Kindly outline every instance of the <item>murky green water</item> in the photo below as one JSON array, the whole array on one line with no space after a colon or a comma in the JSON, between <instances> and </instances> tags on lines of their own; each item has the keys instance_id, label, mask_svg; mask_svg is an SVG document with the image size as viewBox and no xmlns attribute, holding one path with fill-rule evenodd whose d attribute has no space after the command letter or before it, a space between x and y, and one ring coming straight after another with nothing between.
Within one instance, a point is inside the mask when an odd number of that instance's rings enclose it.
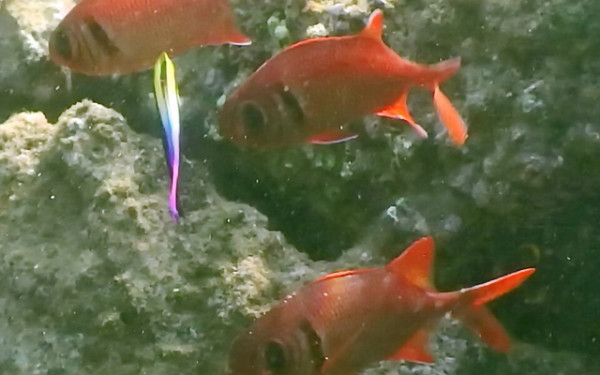
<instances>
[{"instance_id":1,"label":"murky green water","mask_svg":"<svg viewBox=\"0 0 600 375\"><path fill-rule=\"evenodd\" d=\"M181 202L185 215L179 226L171 222L166 204L168 182L160 136L160 122L153 103L151 71L128 76L99 78L65 74L46 59L45 45L50 32L72 3L68 1L5 0L0 2L0 193L0 374L225 374L230 344L234 337L278 299L321 274L335 270L385 264L419 236L430 235L436 239L435 285L444 292L479 283L524 267L536 267L538 271L525 285L489 305L517 343L509 355L493 353L454 321L445 320L431 342L436 364L430 366L399 363L374 364L367 374L600 374L600 284L597 280L600 212L600 108L600 50L598 46L600 4L596 0L498 1L321 1L324 11L305 10L305 1L232 1L241 29L255 41L251 47L219 46L193 50L176 59L182 99L183 154ZM393 128L389 120L364 119L365 129L357 140L332 146L306 146L263 152L241 150L217 136L217 104L264 61L290 43L322 30L337 35L358 32L374 7L385 12L384 41L405 58L422 63L434 63L453 56L462 56L463 66L443 87L468 124L470 136L463 148L454 147L439 124L427 92L410 93L411 112L430 133L428 140L418 139L408 127Z\"/></svg>"}]
</instances>

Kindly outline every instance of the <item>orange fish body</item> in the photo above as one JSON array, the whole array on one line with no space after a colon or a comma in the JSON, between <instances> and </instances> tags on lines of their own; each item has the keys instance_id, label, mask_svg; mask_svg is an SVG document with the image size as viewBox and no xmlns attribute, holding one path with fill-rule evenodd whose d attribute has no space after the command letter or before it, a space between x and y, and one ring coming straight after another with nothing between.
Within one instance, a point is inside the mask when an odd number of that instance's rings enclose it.
<instances>
[{"instance_id":1,"label":"orange fish body","mask_svg":"<svg viewBox=\"0 0 600 375\"><path fill-rule=\"evenodd\" d=\"M219 120L221 132L226 138L245 146L263 148L287 146L302 142L325 143L339 141L354 137L344 126L366 115L375 113L381 116L407 121L422 137L428 135L409 114L406 103L408 91L413 86L428 88L434 95L434 104L442 121L448 129L451 137L457 145L463 144L467 136L466 128L458 113L437 86L454 73L460 66L460 59L453 59L431 66L424 66L403 59L383 43L381 37L383 18L381 11L374 11L365 29L357 35L311 39L294 44L266 62L240 87L230 95L221 111Z\"/></svg>"},{"instance_id":2,"label":"orange fish body","mask_svg":"<svg viewBox=\"0 0 600 375\"><path fill-rule=\"evenodd\" d=\"M429 362L433 360L426 347L429 332L441 317L449 312L462 321L495 349L504 352L510 350L510 340L501 325L483 304L517 287L533 273L535 269L524 269L481 285L455 292L439 293L428 283L434 248L433 240L429 237L418 240L401 255L385 267L337 272L323 277L307 285L297 293L287 297L252 325L249 330L238 337L234 343L230 358L231 375L347 375L355 373L375 362L387 359Z\"/></svg>"},{"instance_id":3,"label":"orange fish body","mask_svg":"<svg viewBox=\"0 0 600 375\"><path fill-rule=\"evenodd\" d=\"M226 43L241 44L249 44L249 39L238 31L227 0L81 0L61 22L51 36L49 46L51 59L57 64L66 66L77 72L92 75L126 74L143 70L152 67L161 52L166 52L173 57L194 46L213 45Z\"/></svg>"}]
</instances>

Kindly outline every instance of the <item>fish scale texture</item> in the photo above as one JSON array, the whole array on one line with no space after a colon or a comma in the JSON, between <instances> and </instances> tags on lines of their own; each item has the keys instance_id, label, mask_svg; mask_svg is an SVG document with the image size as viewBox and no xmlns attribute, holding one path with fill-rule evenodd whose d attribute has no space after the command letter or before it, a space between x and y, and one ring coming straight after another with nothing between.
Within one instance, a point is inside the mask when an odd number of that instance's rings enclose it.
<instances>
[{"instance_id":1,"label":"fish scale texture","mask_svg":"<svg viewBox=\"0 0 600 375\"><path fill-rule=\"evenodd\" d=\"M0 4L0 122L0 281L0 374L224 374L230 341L255 317L286 293L326 271L384 264L415 238L431 233L438 244L435 284L442 291L468 286L526 266L538 266L537 275L517 290L494 303L492 309L518 342L514 352L506 356L492 353L453 321L445 321L439 334L431 337L437 363L431 366L388 363L368 369L364 374L590 374L600 372L597 276L600 242L597 230L600 183L600 127L598 51L593 36L600 34L599 4L596 0L444 1L264 1L232 0L242 30L253 39L252 47L210 47L190 52L176 60L181 86L185 161L181 180L184 219L178 227L171 222L166 205L168 179L151 92L151 73L99 80L75 75L69 78L47 61L43 45L70 1L3 0ZM419 140L407 126L391 129L389 120L364 119L366 131L354 142L327 147L308 146L272 152L245 152L223 142L217 134L216 109L223 99L268 57L305 36L356 33L375 6L385 11L384 40L403 57L422 63L434 63L453 56L463 57L463 67L442 87L469 125L470 136L463 148L453 148L437 121L428 92L411 92L409 102L414 118L430 132L430 140ZM86 97L113 107L109 109L89 101L79 102Z\"/></svg>"}]
</instances>

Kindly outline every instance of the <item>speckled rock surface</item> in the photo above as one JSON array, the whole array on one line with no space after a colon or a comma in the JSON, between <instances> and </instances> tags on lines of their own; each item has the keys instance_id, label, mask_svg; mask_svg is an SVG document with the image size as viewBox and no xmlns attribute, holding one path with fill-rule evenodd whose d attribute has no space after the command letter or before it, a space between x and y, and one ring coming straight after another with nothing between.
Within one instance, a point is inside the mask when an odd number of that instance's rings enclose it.
<instances>
[{"instance_id":1,"label":"speckled rock surface","mask_svg":"<svg viewBox=\"0 0 600 375\"><path fill-rule=\"evenodd\" d=\"M279 233L266 230L266 217L246 205L227 202L215 193L201 165L186 163L190 179L185 195L187 214L180 226L171 222L165 209L166 182L160 141L132 132L118 113L87 101L76 105L63 114L56 125L49 125L40 113L16 115L0 127L2 142L0 161L11 166L3 175L2 196L11 195L0 214L0 236L2 247L0 306L3 319L0 325L0 369L7 374L60 374L89 373L149 374L222 372L236 317L241 314L256 316L279 289L318 272L307 258L290 247Z\"/></svg>"},{"instance_id":2,"label":"speckled rock surface","mask_svg":"<svg viewBox=\"0 0 600 375\"><path fill-rule=\"evenodd\" d=\"M19 35L24 47L26 54L26 61L34 60L35 61L47 58L48 49L47 44L51 31L75 4L75 1L71 0L46 1L44 0L7 0L5 6L8 13L12 16L19 26Z\"/></svg>"},{"instance_id":3,"label":"speckled rock surface","mask_svg":"<svg viewBox=\"0 0 600 375\"><path fill-rule=\"evenodd\" d=\"M511 356L493 354L453 323L446 323L435 343L438 362L435 366L388 364L369 370L367 374L591 374L600 372L600 295L594 271L600 266L597 206L600 202L600 110L597 106L600 50L591 36L600 34L600 3L594 0L439 1L264 1L232 0L242 28L255 41L251 47L209 47L192 51L177 59L183 100L184 152L187 156L181 185L185 218L179 227L170 221L165 204L167 182L149 72L123 77L93 78L66 74L48 62L43 48L48 35L69 3L61 1L0 0L0 123L0 189L0 246L2 250L0 312L8 318L0 322L0 374L145 373L223 373L229 341L256 315L288 291L326 270L385 263L419 235L433 234L438 242L436 283L442 291L474 284L526 266L539 267L534 279L491 306L519 343ZM328 147L308 146L270 152L246 152L222 141L217 133L216 110L228 94L273 53L306 36L346 34L360 30L369 12L377 7L385 10L384 40L405 58L429 64L453 56L463 57L463 68L442 87L469 124L470 138L462 149L453 148L438 123L427 92L411 92L410 105L415 118L431 133L428 140L417 139L408 128L390 129L388 121L365 118L365 131L357 141ZM88 101L63 111L86 97L122 112L123 116ZM12 116L24 110L43 111Z\"/></svg>"}]
</instances>

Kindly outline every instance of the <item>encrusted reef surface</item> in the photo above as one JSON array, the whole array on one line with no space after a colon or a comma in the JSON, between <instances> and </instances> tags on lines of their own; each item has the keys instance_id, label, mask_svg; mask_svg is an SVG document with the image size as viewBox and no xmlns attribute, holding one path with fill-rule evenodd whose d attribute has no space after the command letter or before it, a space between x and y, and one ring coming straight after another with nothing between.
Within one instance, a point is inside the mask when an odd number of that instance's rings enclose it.
<instances>
[{"instance_id":1,"label":"encrusted reef surface","mask_svg":"<svg viewBox=\"0 0 600 375\"><path fill-rule=\"evenodd\" d=\"M0 305L0 371L13 374L105 374L225 373L228 344L249 319L258 315L282 294L325 271L374 262L370 254L358 246L335 262L315 262L288 244L281 233L268 230L266 217L248 205L227 201L217 194L206 167L201 162L186 162L183 199L186 215L179 226L172 223L165 206L166 179L159 140L133 132L119 113L86 100L67 110L55 125L49 124L42 113L24 113L13 116L0 126L0 160L4 167L1 177L0 235L2 250ZM506 369L502 373L519 373L524 366L584 372L586 362L570 353L556 359L556 354L521 344L508 359L492 355L453 322L447 321L433 345L440 361L433 366L389 365L368 371L372 374L395 372L423 374L452 374L498 362Z\"/></svg>"},{"instance_id":2,"label":"encrusted reef surface","mask_svg":"<svg viewBox=\"0 0 600 375\"><path fill-rule=\"evenodd\" d=\"M527 266L536 266L539 272L523 286L491 306L516 340L515 350L507 356L493 353L449 319L432 341L437 363L431 366L388 363L365 372L369 374L600 374L600 295L595 271L600 267L600 210L600 108L595 104L600 95L600 51L593 36L600 34L600 3L595 0L443 1L263 1L233 0L241 27L255 41L251 47L212 47L191 51L177 60L183 98L184 154L182 193L183 220L178 226L170 220L165 200L168 182L152 99L150 73L114 78L68 77L46 60L45 44L50 31L73 3L69 1L0 0L0 141L0 346L0 374L224 374L229 344L240 330L281 296L325 271L385 263L414 239L429 233L437 239L436 283L442 291L469 285ZM268 152L242 151L217 137L216 110L230 91L274 52L306 36L342 34L358 31L375 6L385 11L384 40L405 58L429 64L451 56L462 56L463 68L442 87L469 124L470 136L464 148L453 148L437 122L428 92L411 93L410 104L415 117L430 133L430 140L420 140L406 127L399 128L386 121L366 118L364 133L355 141L333 146L307 146Z\"/></svg>"},{"instance_id":3,"label":"encrusted reef surface","mask_svg":"<svg viewBox=\"0 0 600 375\"><path fill-rule=\"evenodd\" d=\"M0 326L0 369L7 374L46 374L117 373L121 374L222 373L229 341L240 327L239 316L259 314L282 288L298 282L301 278L315 276L319 269L285 242L281 233L266 230L266 217L245 204L228 202L216 194L202 163L188 163L185 197L186 216L179 226L173 223L164 209L165 174L160 141L132 131L117 112L85 100L66 111L55 125L50 125L41 113L24 113L12 117L0 127L2 174L0 233L2 244Z\"/></svg>"}]
</instances>

